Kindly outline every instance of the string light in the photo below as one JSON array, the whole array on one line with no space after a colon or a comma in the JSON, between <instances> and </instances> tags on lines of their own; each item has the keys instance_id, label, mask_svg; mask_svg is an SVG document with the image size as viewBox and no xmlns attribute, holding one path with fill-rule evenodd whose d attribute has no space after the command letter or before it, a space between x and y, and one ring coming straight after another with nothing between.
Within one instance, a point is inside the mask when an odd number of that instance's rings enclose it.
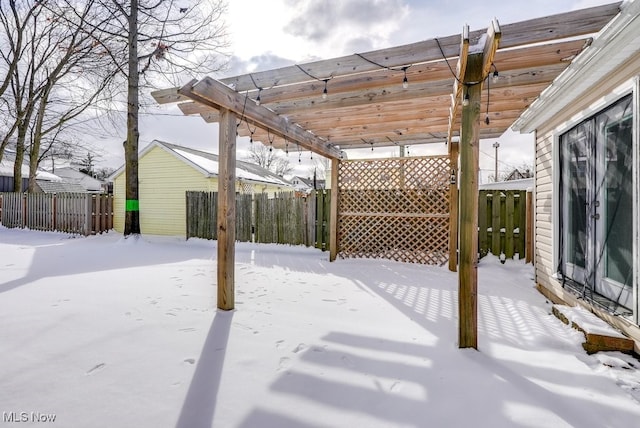
<instances>
[{"instance_id":1,"label":"string light","mask_svg":"<svg viewBox=\"0 0 640 428\"><path fill-rule=\"evenodd\" d=\"M255 101L257 106L260 106L261 104L261 94L262 88L258 88L258 94Z\"/></svg>"},{"instance_id":2,"label":"string light","mask_svg":"<svg viewBox=\"0 0 640 428\"><path fill-rule=\"evenodd\" d=\"M485 124L488 126L490 123L489 113L490 93L490 81L494 79L487 79L487 98L486 111ZM494 77L495 79L495 75L494 73Z\"/></svg>"},{"instance_id":3,"label":"string light","mask_svg":"<svg viewBox=\"0 0 640 428\"><path fill-rule=\"evenodd\" d=\"M269 130L267 130L268 135L267 135L270 146L269 147L269 152L272 152L273 150L273 142L275 138L275 135L273 136L272 137Z\"/></svg>"},{"instance_id":4,"label":"string light","mask_svg":"<svg viewBox=\"0 0 640 428\"><path fill-rule=\"evenodd\" d=\"M499 77L499 73L496 66L492 62L492 66L494 70L492 76L492 80L494 84L497 83L498 83Z\"/></svg>"},{"instance_id":5,"label":"string light","mask_svg":"<svg viewBox=\"0 0 640 428\"><path fill-rule=\"evenodd\" d=\"M470 102L469 94L466 90L465 92L462 104L464 106L468 106Z\"/></svg>"},{"instance_id":6,"label":"string light","mask_svg":"<svg viewBox=\"0 0 640 428\"><path fill-rule=\"evenodd\" d=\"M257 129L257 127L254 127L253 131L247 121L245 121L248 130L250 134L250 141L248 142L253 143L253 141L254 143L253 136Z\"/></svg>"},{"instance_id":7,"label":"string light","mask_svg":"<svg viewBox=\"0 0 640 428\"><path fill-rule=\"evenodd\" d=\"M355 55L368 62L381 68L386 69L390 71L403 71L404 75L402 85L403 89L408 89L409 85L407 74L407 70L414 64L406 65L401 67L395 68L383 65L376 62L367 58L361 54L357 53Z\"/></svg>"},{"instance_id":8,"label":"string light","mask_svg":"<svg viewBox=\"0 0 640 428\"><path fill-rule=\"evenodd\" d=\"M296 67L305 74L309 77L319 82L324 82L324 87L322 95L322 99L326 99L328 96L327 84L329 80L330 80L334 77L331 76L327 78L323 79L321 79L311 74L299 65L295 64Z\"/></svg>"},{"instance_id":9,"label":"string light","mask_svg":"<svg viewBox=\"0 0 640 428\"><path fill-rule=\"evenodd\" d=\"M297 146L299 155L299 159L298 160L300 164L301 162L301 152L299 144L297 142Z\"/></svg>"}]
</instances>

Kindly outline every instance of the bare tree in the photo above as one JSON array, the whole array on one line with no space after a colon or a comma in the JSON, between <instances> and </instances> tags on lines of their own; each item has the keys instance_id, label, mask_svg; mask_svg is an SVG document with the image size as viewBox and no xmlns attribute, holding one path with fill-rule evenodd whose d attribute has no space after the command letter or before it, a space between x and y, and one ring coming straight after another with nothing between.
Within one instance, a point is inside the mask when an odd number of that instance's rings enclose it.
<instances>
[{"instance_id":1,"label":"bare tree","mask_svg":"<svg viewBox=\"0 0 640 428\"><path fill-rule=\"evenodd\" d=\"M6 82L11 89L10 96L3 95L4 104L11 107L5 119L7 130L0 151L6 147L12 134L18 133L14 140L16 156L14 166L14 191L22 192L22 167L25 155L29 155L29 192L36 188L35 178L38 165L42 158L41 144L45 138L49 145L60 137L66 127L92 105L115 75L104 66L108 64L98 52L97 44L93 34L68 25L66 20L52 13L39 2L32 8L27 1L10 1L12 21L7 15L7 11L0 11L5 32L0 34L1 44L10 54L2 55L3 65L11 73ZM91 11L89 3L73 12L86 17ZM19 28L21 37L13 35Z\"/></svg>"},{"instance_id":2,"label":"bare tree","mask_svg":"<svg viewBox=\"0 0 640 428\"><path fill-rule=\"evenodd\" d=\"M22 13L21 8L19 4L17 5L15 0L11 0L8 2L0 2L0 24L2 28L2 33L5 37L0 38L0 77L3 81L0 85L0 100L7 114L3 118L2 128L4 134L0 143L0 160L3 158L4 151L17 128L18 124L18 120L11 120L17 116L12 104L4 96L5 93L11 86L15 71L22 56L25 42L26 25L37 8L36 4L26 9L26 13Z\"/></svg>"},{"instance_id":3,"label":"bare tree","mask_svg":"<svg viewBox=\"0 0 640 428\"><path fill-rule=\"evenodd\" d=\"M275 150L271 147L267 147L260 143L253 143L250 148L247 158L249 161L271 171L279 176L283 176L291 173L294 169L290 164L289 160L283 155L281 150Z\"/></svg>"},{"instance_id":4,"label":"bare tree","mask_svg":"<svg viewBox=\"0 0 640 428\"><path fill-rule=\"evenodd\" d=\"M112 62L112 67L126 83L127 132L124 145L126 182L125 197L126 201L124 235L139 234L138 156L139 132L140 90L143 86L158 84L161 79L173 85L187 73L214 72L220 65L219 61L221 50L227 46L221 18L225 10L224 0L203 0L188 6L174 0L92 0L93 6L98 14L87 19L67 18L69 22L77 22L78 27L95 34L101 45ZM72 10L77 0L61 0L66 9Z\"/></svg>"}]
</instances>

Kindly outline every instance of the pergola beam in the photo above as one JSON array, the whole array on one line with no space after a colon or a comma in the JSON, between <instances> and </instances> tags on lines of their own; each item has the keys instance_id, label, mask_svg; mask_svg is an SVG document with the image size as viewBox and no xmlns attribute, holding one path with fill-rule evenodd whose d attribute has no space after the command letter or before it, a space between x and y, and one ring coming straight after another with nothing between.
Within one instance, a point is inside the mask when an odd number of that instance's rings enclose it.
<instances>
[{"instance_id":1,"label":"pergola beam","mask_svg":"<svg viewBox=\"0 0 640 428\"><path fill-rule=\"evenodd\" d=\"M551 40L558 40L597 32L614 16L619 12L620 2L601 6L518 22L504 26L503 31L506 36L500 45L505 48L541 43ZM456 57L459 53L460 35L452 35L433 40L428 40L401 46L367 52L362 54L367 59L391 68L442 60L441 48L447 58ZM314 81L296 66L288 66L277 69L259 72L222 79L223 83L235 86L237 91L257 90L257 86L264 88ZM336 78L341 76L380 70L380 68L356 55L350 55L332 59L317 61L301 65L306 72L319 79ZM481 38L486 30L478 30L469 33L469 38L473 44Z\"/></svg>"},{"instance_id":2,"label":"pergola beam","mask_svg":"<svg viewBox=\"0 0 640 428\"><path fill-rule=\"evenodd\" d=\"M447 141L449 144L449 151L451 150L451 146L453 134L453 127L456 121L460 101L463 96L463 82L466 70L469 48L469 29L468 25L465 25L461 34L460 53L456 68L456 77L454 84L453 94L451 97L451 105L449 113L448 124Z\"/></svg>"},{"instance_id":3,"label":"pergola beam","mask_svg":"<svg viewBox=\"0 0 640 428\"><path fill-rule=\"evenodd\" d=\"M207 77L197 83L193 81L179 89L178 93L198 102L217 109L224 108L236 113L240 121L245 121L268 130L273 134L289 140L322 156L332 159L338 159L342 157L342 153L333 146L310 132L293 123L263 106L260 106L218 81L209 77Z\"/></svg>"}]
</instances>

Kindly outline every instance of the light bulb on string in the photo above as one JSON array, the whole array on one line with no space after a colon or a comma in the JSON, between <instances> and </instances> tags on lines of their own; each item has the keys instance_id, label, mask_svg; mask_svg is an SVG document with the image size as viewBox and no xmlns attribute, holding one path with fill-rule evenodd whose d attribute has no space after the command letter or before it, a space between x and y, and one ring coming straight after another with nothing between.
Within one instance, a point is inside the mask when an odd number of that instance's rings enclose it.
<instances>
[{"instance_id":1,"label":"light bulb on string","mask_svg":"<svg viewBox=\"0 0 640 428\"><path fill-rule=\"evenodd\" d=\"M408 67L403 67L402 69L404 73L404 76L402 85L403 89L408 89L409 85L407 75L407 71Z\"/></svg>"},{"instance_id":2,"label":"light bulb on string","mask_svg":"<svg viewBox=\"0 0 640 428\"><path fill-rule=\"evenodd\" d=\"M328 79L325 79L324 82L324 87L322 95L322 99L325 100L327 99L328 95L328 88L327 90Z\"/></svg>"},{"instance_id":3,"label":"light bulb on string","mask_svg":"<svg viewBox=\"0 0 640 428\"><path fill-rule=\"evenodd\" d=\"M469 94L467 93L465 93L462 103L463 106L468 106L470 102Z\"/></svg>"},{"instance_id":4,"label":"light bulb on string","mask_svg":"<svg viewBox=\"0 0 640 428\"><path fill-rule=\"evenodd\" d=\"M499 78L499 73L494 63L492 63L491 66L493 69L494 70L492 74L492 81L493 83L497 83Z\"/></svg>"},{"instance_id":5,"label":"light bulb on string","mask_svg":"<svg viewBox=\"0 0 640 428\"><path fill-rule=\"evenodd\" d=\"M490 124L490 119L488 115L485 118L485 124L488 125Z\"/></svg>"},{"instance_id":6,"label":"light bulb on string","mask_svg":"<svg viewBox=\"0 0 640 428\"><path fill-rule=\"evenodd\" d=\"M258 88L258 93L257 97L255 101L257 106L260 106L261 104L261 92L262 88Z\"/></svg>"}]
</instances>

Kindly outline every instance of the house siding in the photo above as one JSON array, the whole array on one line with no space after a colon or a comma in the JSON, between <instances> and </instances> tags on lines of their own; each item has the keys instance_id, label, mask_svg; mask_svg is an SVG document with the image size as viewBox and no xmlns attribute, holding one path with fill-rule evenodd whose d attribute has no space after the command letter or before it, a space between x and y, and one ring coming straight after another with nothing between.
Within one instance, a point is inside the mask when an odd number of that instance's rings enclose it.
<instances>
[{"instance_id":1,"label":"house siding","mask_svg":"<svg viewBox=\"0 0 640 428\"><path fill-rule=\"evenodd\" d=\"M139 171L140 228L143 234L178 236L186 236L186 191L203 191L212 192L218 189L218 177L209 177L196 167L187 161L181 159L160 145L156 145L139 157ZM124 229L125 205L125 172L114 178L114 229L122 233ZM294 190L290 187L264 183L250 182L251 192L255 194L266 193L271 197L280 192ZM237 179L237 192L244 193L247 186L243 186L243 179Z\"/></svg>"},{"instance_id":2,"label":"house siding","mask_svg":"<svg viewBox=\"0 0 640 428\"><path fill-rule=\"evenodd\" d=\"M587 305L584 301L577 298L563 289L561 282L556 277L558 259L558 231L554 229L554 224L558 221L557 216L555 195L558 179L554 170L554 162L558 155L557 150L554 150L554 143L560 135L590 116L602 110L629 92L633 85L633 80L640 69L640 57L638 55L606 78L594 85L591 90L571 104L571 108L566 109L536 131L536 163L535 208L535 279L538 285L547 290L546 295L558 297L563 301L575 305ZM636 352L640 351L640 329L628 321L611 315L592 306L591 309L600 316L636 340Z\"/></svg>"},{"instance_id":3,"label":"house siding","mask_svg":"<svg viewBox=\"0 0 640 428\"><path fill-rule=\"evenodd\" d=\"M178 236L185 235L186 227L186 211L185 194L186 190L199 191L217 191L217 178L207 178L204 174L180 160L160 147L156 146L139 159L140 228L143 234ZM117 231L123 232L124 227L124 194L125 174L121 174L114 182L114 225Z\"/></svg>"},{"instance_id":4,"label":"house siding","mask_svg":"<svg viewBox=\"0 0 640 428\"><path fill-rule=\"evenodd\" d=\"M628 62L615 73L594 86L593 90L572 104L573 108L565 110L544 127L537 131L536 146L535 222L535 252L536 280L539 284L550 287L559 285L558 281L552 277L556 273L557 267L554 252L554 238L553 227L557 214L553 212L555 184L557 180L553 172L554 160L554 140L562 133L574 126L586 117L580 112L591 111L595 113L598 109L593 106L597 101L607 98L614 98L623 94L619 92L619 87L631 87L632 80L640 68L640 56ZM599 109L605 108L608 103L603 103Z\"/></svg>"}]
</instances>

